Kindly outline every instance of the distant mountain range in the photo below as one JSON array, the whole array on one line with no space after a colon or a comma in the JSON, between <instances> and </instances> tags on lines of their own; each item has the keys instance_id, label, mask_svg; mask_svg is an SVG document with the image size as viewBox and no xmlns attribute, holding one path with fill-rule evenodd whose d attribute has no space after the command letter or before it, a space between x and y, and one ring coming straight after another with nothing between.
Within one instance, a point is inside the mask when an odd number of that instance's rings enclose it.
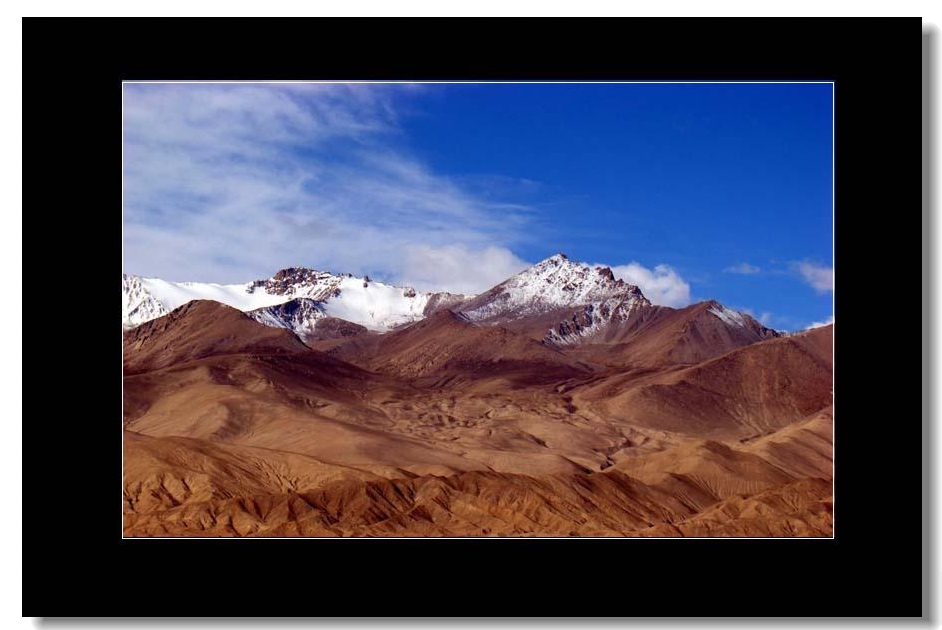
<instances>
[{"instance_id":1,"label":"distant mountain range","mask_svg":"<svg viewBox=\"0 0 942 630\"><path fill-rule=\"evenodd\" d=\"M237 308L267 326L286 328L303 337L316 336L319 321L329 318L340 319L376 332L387 332L422 319L446 308L472 321L484 324L505 324L526 319L547 327L544 336L548 343L567 344L602 338L610 341L616 329L623 332L667 308L652 305L637 286L615 279L611 269L571 261L564 254L555 254L477 296L437 292L426 293L347 274L336 274L304 268L284 268L268 279L233 285L186 282L177 283L130 275L123 275L123 324L127 329L164 315L191 300L210 299ZM757 339L774 337L778 334L748 316L713 302L709 312L730 328L742 330Z\"/></svg>"}]
</instances>

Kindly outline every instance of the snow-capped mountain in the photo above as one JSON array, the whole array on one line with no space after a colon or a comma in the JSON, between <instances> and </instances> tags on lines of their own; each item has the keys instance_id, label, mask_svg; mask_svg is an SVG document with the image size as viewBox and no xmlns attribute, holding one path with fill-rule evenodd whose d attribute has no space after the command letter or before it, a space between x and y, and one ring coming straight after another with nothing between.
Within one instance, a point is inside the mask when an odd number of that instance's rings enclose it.
<instances>
[{"instance_id":1,"label":"snow-capped mountain","mask_svg":"<svg viewBox=\"0 0 942 630\"><path fill-rule=\"evenodd\" d=\"M243 311L248 311L286 301L292 298L254 290L253 283L242 285L226 285L190 282L170 282L155 278L147 278L123 274L123 322L126 329L165 315L176 308L192 300L207 299L223 303Z\"/></svg>"},{"instance_id":2,"label":"snow-capped mountain","mask_svg":"<svg viewBox=\"0 0 942 630\"><path fill-rule=\"evenodd\" d=\"M615 279L611 269L604 267L594 267L570 260L563 254L556 254L519 273L488 291L462 304L459 310L471 320L494 323L540 314L559 309L592 305L606 305L608 309L619 308L630 309L650 304L637 286Z\"/></svg>"},{"instance_id":3,"label":"snow-capped mountain","mask_svg":"<svg viewBox=\"0 0 942 630\"><path fill-rule=\"evenodd\" d=\"M718 339L735 339L735 343L749 343L776 335L775 331L766 328L747 315L728 308L714 301L702 303L703 309L697 309L695 304L682 310L653 305L643 294L639 287L615 278L611 268L577 262L560 253L546 259L510 278L488 291L453 308L463 314L471 321L483 324L500 324L526 330L533 335L540 335L545 344L563 346L584 343L609 343L626 341L641 328L675 319L679 321L703 311L704 322L697 325L704 330L728 329L714 336Z\"/></svg>"},{"instance_id":4,"label":"snow-capped mountain","mask_svg":"<svg viewBox=\"0 0 942 630\"><path fill-rule=\"evenodd\" d=\"M123 322L126 329L159 317L192 300L207 299L223 303L248 313L257 320L268 325L289 328L300 334L309 333L317 319L330 316L350 321L376 331L385 331L423 318L428 302L435 294L419 292L412 288L395 286L348 274L336 274L304 268L288 268L280 271L270 278L242 284L228 285L191 282L170 282L158 279L123 275Z\"/></svg>"},{"instance_id":5,"label":"snow-capped mountain","mask_svg":"<svg viewBox=\"0 0 942 630\"><path fill-rule=\"evenodd\" d=\"M164 315L192 300L209 299L237 308L265 325L292 330L303 338L313 334L320 321L329 318L350 322L381 333L422 319L446 308L477 325L519 325L557 347L587 341L608 341L673 309L652 305L638 287L615 278L612 269L569 260L564 254L556 254L534 265L477 296L420 292L410 287L395 286L348 274L337 274L300 267L282 269L268 279L230 285L189 282L173 282L130 275L123 275L123 321L126 329ZM765 336L764 328L747 316L712 301L705 304L711 317L731 329L754 328L758 339Z\"/></svg>"}]
</instances>

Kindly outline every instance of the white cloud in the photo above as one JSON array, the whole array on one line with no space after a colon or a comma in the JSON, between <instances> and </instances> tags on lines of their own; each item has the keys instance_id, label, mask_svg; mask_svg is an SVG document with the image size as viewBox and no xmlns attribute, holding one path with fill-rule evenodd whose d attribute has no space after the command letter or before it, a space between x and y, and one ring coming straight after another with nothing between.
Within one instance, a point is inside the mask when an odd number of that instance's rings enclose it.
<instances>
[{"instance_id":1,"label":"white cloud","mask_svg":"<svg viewBox=\"0 0 942 630\"><path fill-rule=\"evenodd\" d=\"M424 245L413 245L405 248L401 266L397 271L398 277L411 279L413 286L420 290L446 290L458 293L475 294L488 289L526 268L530 264L516 257L510 250L500 247L490 247L474 250L462 245L435 247Z\"/></svg>"},{"instance_id":2,"label":"white cloud","mask_svg":"<svg viewBox=\"0 0 942 630\"><path fill-rule=\"evenodd\" d=\"M124 271L179 281L240 282L267 277L281 267L301 265L361 274L432 288L475 289L520 263L509 249L528 235L529 209L500 199L487 199L436 173L401 147L397 105L413 91L407 86L372 84L125 84L124 89ZM436 269L423 270L420 261L436 261Z\"/></svg>"},{"instance_id":3,"label":"white cloud","mask_svg":"<svg viewBox=\"0 0 942 630\"><path fill-rule=\"evenodd\" d=\"M825 326L834 323L834 317L833 315L822 322L813 322L806 327L809 329Z\"/></svg>"},{"instance_id":4,"label":"white cloud","mask_svg":"<svg viewBox=\"0 0 942 630\"><path fill-rule=\"evenodd\" d=\"M615 277L638 286L644 295L654 304L676 307L684 306L691 303L690 287L673 268L665 264L659 264L652 270L647 268L636 262L632 262L626 265L613 266L611 268Z\"/></svg>"},{"instance_id":5,"label":"white cloud","mask_svg":"<svg viewBox=\"0 0 942 630\"><path fill-rule=\"evenodd\" d=\"M759 266L752 265L747 262L744 262L724 268L724 272L729 273L748 275L758 274L761 270Z\"/></svg>"},{"instance_id":6,"label":"white cloud","mask_svg":"<svg viewBox=\"0 0 942 630\"><path fill-rule=\"evenodd\" d=\"M833 291L833 268L831 267L817 265L807 262L799 262L796 266L799 273L807 284L813 287L817 292L822 293Z\"/></svg>"}]
</instances>

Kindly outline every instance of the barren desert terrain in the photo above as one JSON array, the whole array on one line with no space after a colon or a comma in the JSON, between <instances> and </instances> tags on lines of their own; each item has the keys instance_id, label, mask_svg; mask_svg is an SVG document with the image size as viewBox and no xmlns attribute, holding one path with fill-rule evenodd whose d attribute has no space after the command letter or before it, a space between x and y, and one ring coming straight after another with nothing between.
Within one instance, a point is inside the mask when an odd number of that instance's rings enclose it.
<instances>
[{"instance_id":1,"label":"barren desert terrain","mask_svg":"<svg viewBox=\"0 0 942 630\"><path fill-rule=\"evenodd\" d=\"M198 299L124 332L124 530L126 536L830 536L832 532L832 325L784 336L726 314L721 305L705 301L680 310L654 306L617 286L631 307L611 306L604 326L580 305L506 313L481 296L462 310L461 303L431 306L423 318L380 333L335 317L323 318L303 336L287 328L267 326L246 313L216 301ZM565 337L582 326L592 327L574 343Z\"/></svg>"}]
</instances>

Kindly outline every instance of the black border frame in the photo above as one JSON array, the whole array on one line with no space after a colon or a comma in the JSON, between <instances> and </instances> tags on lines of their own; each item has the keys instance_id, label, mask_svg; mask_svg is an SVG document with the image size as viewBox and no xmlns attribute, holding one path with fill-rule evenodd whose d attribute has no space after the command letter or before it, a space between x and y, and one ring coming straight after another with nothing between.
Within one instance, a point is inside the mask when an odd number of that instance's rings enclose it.
<instances>
[{"instance_id":1,"label":"black border frame","mask_svg":"<svg viewBox=\"0 0 942 630\"><path fill-rule=\"evenodd\" d=\"M923 579L921 414L910 409L922 400L915 356L926 340L917 340L921 259L917 240L920 179L921 22L919 18L847 19L411 20L301 20L31 19L23 19L24 153L24 272L23 615L52 617L282 616L301 617L919 617L927 611ZM835 332L836 536L833 540L346 540L122 540L116 519L121 441L112 424L120 411L116 286L120 256L121 80L206 79L444 79L831 80L836 81L836 308L843 321ZM107 307L70 308L68 323L50 332L45 309L59 310L44 281L66 274ZM911 278L886 287L878 278L882 262ZM338 595L352 592L359 598L353 610ZM372 50L368 68L353 60ZM114 307L114 321L101 313Z\"/></svg>"}]
</instances>

